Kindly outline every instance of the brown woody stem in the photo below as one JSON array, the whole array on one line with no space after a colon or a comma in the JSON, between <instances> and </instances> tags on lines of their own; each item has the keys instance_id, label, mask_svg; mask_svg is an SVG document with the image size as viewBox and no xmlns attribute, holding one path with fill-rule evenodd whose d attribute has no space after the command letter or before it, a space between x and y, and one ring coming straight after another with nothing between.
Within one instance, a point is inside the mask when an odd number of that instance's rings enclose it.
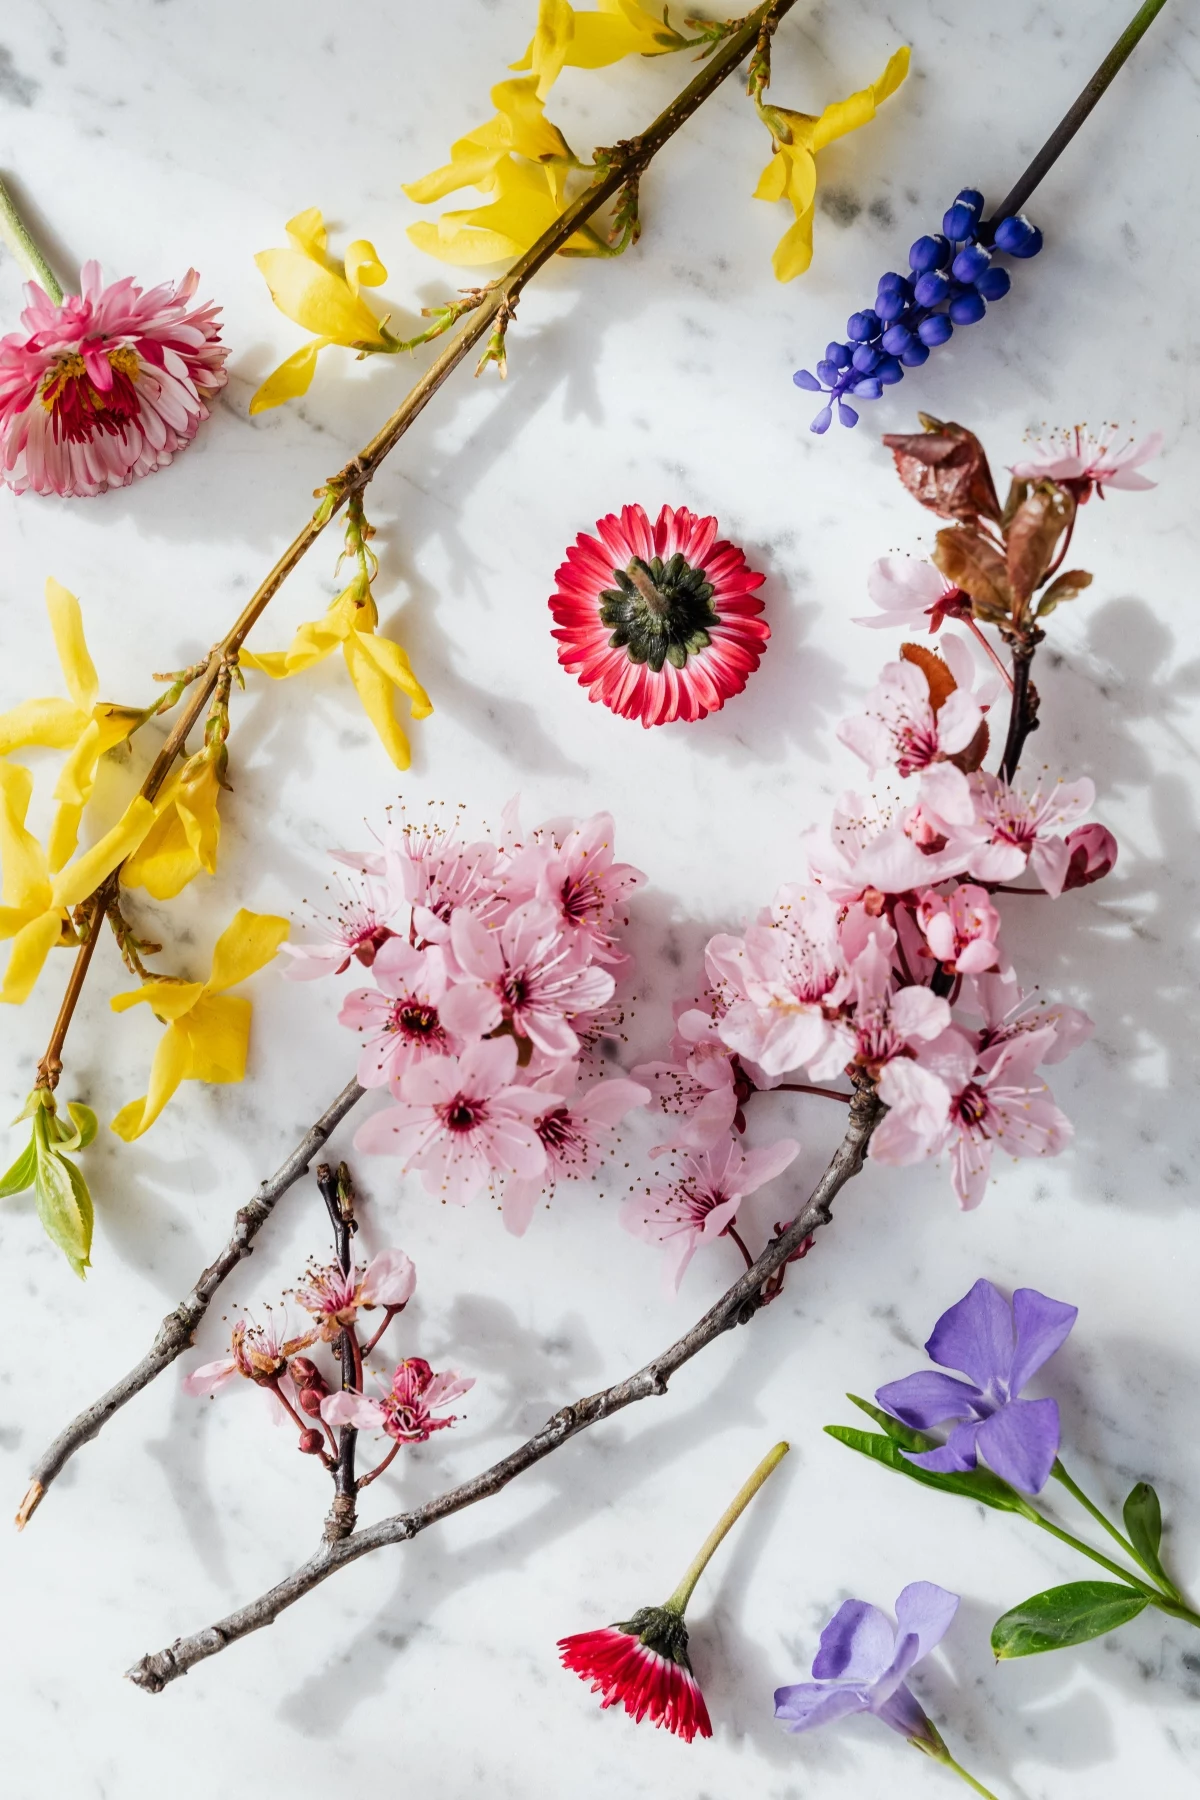
<instances>
[{"instance_id":1,"label":"brown woody stem","mask_svg":"<svg viewBox=\"0 0 1200 1800\"><path fill-rule=\"evenodd\" d=\"M798 1216L691 1329L641 1369L612 1386L560 1409L535 1436L480 1474L410 1512L388 1518L335 1543L325 1542L307 1563L263 1595L213 1625L141 1659L126 1673L142 1690L155 1694L199 1663L252 1632L273 1623L279 1615L343 1567L378 1549L409 1541L430 1526L504 1489L511 1481L583 1431L640 1400L666 1394L670 1377L723 1333L752 1319L761 1308L763 1285L808 1236L830 1220L835 1196L862 1168L870 1137L882 1109L871 1087L863 1086L854 1094L845 1138Z\"/></svg>"},{"instance_id":2,"label":"brown woody stem","mask_svg":"<svg viewBox=\"0 0 1200 1800\"><path fill-rule=\"evenodd\" d=\"M153 801L191 731L204 712L224 663L234 661L247 636L283 583L352 495L359 494L460 362L502 319L508 320L524 287L569 241L570 237L640 172L757 45L764 30L773 30L797 0L771 0L755 9L716 50L702 70L642 133L613 150L591 184L562 212L551 227L490 288L459 330L372 439L322 490L327 500L303 527L250 598L228 633L215 645L180 717L164 742L140 790L144 797ZM61 1073L63 1047L94 951L97 923L103 918L108 882L86 903L93 928L79 951L49 1043L38 1069L37 1085L54 1089Z\"/></svg>"},{"instance_id":3,"label":"brown woody stem","mask_svg":"<svg viewBox=\"0 0 1200 1800\"><path fill-rule=\"evenodd\" d=\"M269 1181L264 1181L255 1196L237 1212L231 1237L215 1259L204 1269L188 1295L166 1316L148 1353L111 1388L74 1418L34 1465L29 1487L16 1516L17 1529L23 1528L71 1456L100 1432L110 1419L192 1345L196 1331L223 1281L252 1252L254 1241L282 1195L303 1175L332 1132L365 1093L356 1081L351 1081L317 1120Z\"/></svg>"}]
</instances>

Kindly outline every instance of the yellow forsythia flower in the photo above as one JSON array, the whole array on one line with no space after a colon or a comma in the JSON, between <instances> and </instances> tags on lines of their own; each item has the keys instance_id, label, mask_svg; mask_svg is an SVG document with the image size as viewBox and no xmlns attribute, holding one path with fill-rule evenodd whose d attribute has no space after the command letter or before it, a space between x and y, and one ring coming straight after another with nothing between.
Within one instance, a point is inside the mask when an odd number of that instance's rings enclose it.
<instances>
[{"instance_id":1,"label":"yellow forsythia flower","mask_svg":"<svg viewBox=\"0 0 1200 1800\"><path fill-rule=\"evenodd\" d=\"M381 321L361 296L360 288L380 286L388 276L369 240L355 240L340 263L327 253L327 232L320 210L312 207L288 221L286 229L293 247L259 252L254 260L267 281L275 304L285 315L316 336L275 370L252 397L249 410L253 415L303 395L310 386L320 349L332 344L355 348L365 345L381 347L386 341Z\"/></svg>"},{"instance_id":2,"label":"yellow forsythia flower","mask_svg":"<svg viewBox=\"0 0 1200 1800\"><path fill-rule=\"evenodd\" d=\"M47 850L48 869L52 874L62 868L76 849L81 815L93 792L100 756L127 737L141 716L135 709L98 702L99 680L86 643L78 599L51 577L46 581L46 604L69 699L51 697L27 700L0 716L0 757L16 749L35 746L68 750L54 793L59 805L51 827Z\"/></svg>"},{"instance_id":3,"label":"yellow forsythia flower","mask_svg":"<svg viewBox=\"0 0 1200 1800\"><path fill-rule=\"evenodd\" d=\"M154 803L154 822L137 849L121 868L122 886L144 888L157 900L173 899L199 872L215 873L220 826L218 803L220 784L213 754L206 749L191 757L168 778Z\"/></svg>"},{"instance_id":4,"label":"yellow forsythia flower","mask_svg":"<svg viewBox=\"0 0 1200 1800\"><path fill-rule=\"evenodd\" d=\"M633 53L648 56L665 54L684 47L687 40L635 0L599 0L599 11L580 11L563 0L540 0L536 32L522 60L510 66L517 70L532 69L537 77L539 95L546 96L564 66L595 68L610 65Z\"/></svg>"},{"instance_id":5,"label":"yellow forsythia flower","mask_svg":"<svg viewBox=\"0 0 1200 1800\"><path fill-rule=\"evenodd\" d=\"M71 942L69 910L87 898L140 842L154 820L154 809L144 798L135 799L119 823L94 845L61 870L52 874L47 854L25 824L33 783L28 768L0 760L0 860L3 866L3 884L0 894L0 939L14 940L0 994L0 1002L21 1003L29 996L51 949L61 941Z\"/></svg>"},{"instance_id":6,"label":"yellow forsythia flower","mask_svg":"<svg viewBox=\"0 0 1200 1800\"><path fill-rule=\"evenodd\" d=\"M419 249L444 261L467 267L507 260L522 254L551 226L564 207L567 172L579 164L558 129L546 120L535 77L499 83L490 94L497 111L493 118L451 146L451 162L403 189L410 199L427 205L462 187L473 186L496 197L491 204L444 214L438 221L419 221L408 228L408 236ZM571 237L565 249L577 254L602 254L606 248L594 232L585 226Z\"/></svg>"},{"instance_id":7,"label":"yellow forsythia flower","mask_svg":"<svg viewBox=\"0 0 1200 1800\"><path fill-rule=\"evenodd\" d=\"M113 996L110 1005L120 1013L144 1001L167 1028L153 1059L147 1095L121 1108L110 1128L127 1142L141 1136L155 1121L182 1081L191 1079L214 1083L240 1083L245 1073L252 1008L248 1000L225 993L271 961L290 930L288 920L272 915L260 915L241 909L214 946L210 975L206 982L151 979L135 990Z\"/></svg>"},{"instance_id":8,"label":"yellow forsythia flower","mask_svg":"<svg viewBox=\"0 0 1200 1800\"><path fill-rule=\"evenodd\" d=\"M893 55L878 82L828 107L817 117L766 105L759 110L772 131L774 155L761 176L754 197L772 202L786 197L794 209L796 221L779 242L772 259L777 280L788 281L807 270L812 260L812 230L816 191L816 153L836 139L870 122L880 104L896 91L908 74L910 51L904 46Z\"/></svg>"},{"instance_id":9,"label":"yellow forsythia flower","mask_svg":"<svg viewBox=\"0 0 1200 1800\"><path fill-rule=\"evenodd\" d=\"M300 625L287 652L253 654L243 649L239 660L242 668L255 668L278 680L316 665L340 646L347 668L365 710L391 760L399 770L407 769L410 761L409 743L393 711L393 688L409 696L411 717L420 720L434 711L430 699L413 673L407 653L396 643L377 634L378 613L367 583L358 576L334 601L321 619Z\"/></svg>"}]
</instances>

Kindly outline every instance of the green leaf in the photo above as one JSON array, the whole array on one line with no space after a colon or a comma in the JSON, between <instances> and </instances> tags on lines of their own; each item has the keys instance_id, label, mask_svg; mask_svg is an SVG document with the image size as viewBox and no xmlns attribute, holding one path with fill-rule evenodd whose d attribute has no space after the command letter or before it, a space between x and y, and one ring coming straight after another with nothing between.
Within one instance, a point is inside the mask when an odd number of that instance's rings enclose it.
<instances>
[{"instance_id":1,"label":"green leaf","mask_svg":"<svg viewBox=\"0 0 1200 1800\"><path fill-rule=\"evenodd\" d=\"M843 1426L825 1426L826 1433L849 1447L922 1484L973 1499L994 1509L1015 1512L1034 1520L1040 1517L1021 1494L990 1472L982 1469L965 1472L940 1473L912 1464L890 1437Z\"/></svg>"},{"instance_id":2,"label":"green leaf","mask_svg":"<svg viewBox=\"0 0 1200 1800\"><path fill-rule=\"evenodd\" d=\"M991 1635L992 1650L998 1659L1009 1659L1068 1647L1103 1635L1134 1619L1149 1604L1147 1596L1123 1584L1097 1581L1081 1581L1043 1591L1012 1609L996 1622Z\"/></svg>"},{"instance_id":3,"label":"green leaf","mask_svg":"<svg viewBox=\"0 0 1200 1800\"><path fill-rule=\"evenodd\" d=\"M1123 1518L1130 1541L1147 1564L1171 1586L1161 1563L1159 1554L1162 1534L1162 1517L1159 1499L1153 1487L1145 1482L1138 1482L1124 1501Z\"/></svg>"},{"instance_id":4,"label":"green leaf","mask_svg":"<svg viewBox=\"0 0 1200 1800\"><path fill-rule=\"evenodd\" d=\"M848 1393L846 1397L860 1410L881 1426L889 1438L906 1450L920 1452L938 1447L936 1439L906 1426L899 1420L853 1393Z\"/></svg>"},{"instance_id":5,"label":"green leaf","mask_svg":"<svg viewBox=\"0 0 1200 1800\"><path fill-rule=\"evenodd\" d=\"M0 1198L18 1194L33 1186L36 1174L37 1160L33 1139L0 1180Z\"/></svg>"},{"instance_id":6,"label":"green leaf","mask_svg":"<svg viewBox=\"0 0 1200 1800\"><path fill-rule=\"evenodd\" d=\"M70 1130L60 1118L53 1118L50 1129L52 1137L57 1138L58 1146L64 1153L73 1154L89 1145L95 1138L98 1127L98 1120L94 1111L82 1103L73 1101L67 1103L67 1110L74 1128Z\"/></svg>"},{"instance_id":7,"label":"green leaf","mask_svg":"<svg viewBox=\"0 0 1200 1800\"><path fill-rule=\"evenodd\" d=\"M91 1197L82 1174L70 1160L48 1147L38 1152L35 1181L35 1196L38 1213L47 1235L63 1252L75 1271L82 1279L90 1260L94 1215Z\"/></svg>"}]
</instances>

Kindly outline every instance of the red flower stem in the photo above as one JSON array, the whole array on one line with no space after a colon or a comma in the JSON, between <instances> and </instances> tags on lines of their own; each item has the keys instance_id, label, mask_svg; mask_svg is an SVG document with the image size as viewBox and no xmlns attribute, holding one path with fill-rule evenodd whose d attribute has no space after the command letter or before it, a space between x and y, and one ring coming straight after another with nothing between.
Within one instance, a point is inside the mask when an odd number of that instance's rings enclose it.
<instances>
[{"instance_id":1,"label":"red flower stem","mask_svg":"<svg viewBox=\"0 0 1200 1800\"><path fill-rule=\"evenodd\" d=\"M311 1428L311 1424L299 1415L284 1394L278 1377L267 1384L275 1394L281 1404L303 1434Z\"/></svg>"},{"instance_id":2,"label":"red flower stem","mask_svg":"<svg viewBox=\"0 0 1200 1800\"><path fill-rule=\"evenodd\" d=\"M371 1338L361 1349L361 1358L363 1362L370 1355L388 1328L392 1320L399 1312L403 1310L403 1306L396 1307L388 1306L385 1310L385 1317L379 1328Z\"/></svg>"},{"instance_id":3,"label":"red flower stem","mask_svg":"<svg viewBox=\"0 0 1200 1800\"><path fill-rule=\"evenodd\" d=\"M780 1441L762 1460L713 1528L674 1592L665 1603L665 1608L682 1616L699 1579L712 1556L731 1528L791 1447L786 1441Z\"/></svg>"},{"instance_id":4,"label":"red flower stem","mask_svg":"<svg viewBox=\"0 0 1200 1800\"><path fill-rule=\"evenodd\" d=\"M791 1092L812 1094L836 1100L848 1105L853 1098L852 1094L817 1085L798 1083L780 1083L774 1088L757 1090L764 1093L775 1092Z\"/></svg>"},{"instance_id":5,"label":"red flower stem","mask_svg":"<svg viewBox=\"0 0 1200 1800\"><path fill-rule=\"evenodd\" d=\"M753 1267L754 1260L749 1251L744 1241L732 1223L725 1228L725 1235L729 1236L740 1250L745 1260L747 1268Z\"/></svg>"},{"instance_id":6,"label":"red flower stem","mask_svg":"<svg viewBox=\"0 0 1200 1800\"><path fill-rule=\"evenodd\" d=\"M359 1478L358 1485L359 1492L372 1482L388 1468L402 1447L401 1442L397 1440L382 1461L373 1469Z\"/></svg>"},{"instance_id":7,"label":"red flower stem","mask_svg":"<svg viewBox=\"0 0 1200 1800\"><path fill-rule=\"evenodd\" d=\"M962 620L981 645L996 667L1011 693L1013 686L1012 676L994 648L980 629L974 618L968 615Z\"/></svg>"}]
</instances>

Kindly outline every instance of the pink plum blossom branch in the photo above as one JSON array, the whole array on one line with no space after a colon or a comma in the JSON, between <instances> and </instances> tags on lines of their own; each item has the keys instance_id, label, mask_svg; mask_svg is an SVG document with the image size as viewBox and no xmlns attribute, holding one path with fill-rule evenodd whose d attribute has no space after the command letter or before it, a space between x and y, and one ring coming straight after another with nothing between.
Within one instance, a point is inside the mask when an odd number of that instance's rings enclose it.
<instances>
[{"instance_id":1,"label":"pink plum blossom branch","mask_svg":"<svg viewBox=\"0 0 1200 1800\"><path fill-rule=\"evenodd\" d=\"M305 1174L335 1128L363 1096L365 1090L353 1079L325 1110L270 1179L262 1183L256 1195L237 1212L230 1238L212 1262L204 1269L185 1298L166 1316L147 1354L104 1394L77 1415L41 1456L33 1468L29 1487L15 1518L19 1530L27 1524L47 1490L76 1451L94 1438L116 1413L161 1374L193 1343L197 1330L220 1286L239 1263L253 1252L254 1241L284 1193Z\"/></svg>"},{"instance_id":2,"label":"pink plum blossom branch","mask_svg":"<svg viewBox=\"0 0 1200 1800\"><path fill-rule=\"evenodd\" d=\"M666 1394L670 1377L724 1332L749 1322L762 1307L764 1286L810 1235L831 1220L834 1200L845 1184L861 1171L870 1137L882 1111L871 1084L863 1083L852 1098L846 1134L806 1204L792 1222L691 1329L643 1367L616 1384L561 1408L538 1433L480 1474L411 1511L393 1516L332 1543L326 1541L307 1562L263 1595L214 1624L141 1659L126 1673L145 1692L156 1693L199 1663L252 1632L273 1623L278 1616L343 1567L378 1549L408 1542L430 1526L502 1491L510 1482L583 1431L642 1399Z\"/></svg>"}]
</instances>

